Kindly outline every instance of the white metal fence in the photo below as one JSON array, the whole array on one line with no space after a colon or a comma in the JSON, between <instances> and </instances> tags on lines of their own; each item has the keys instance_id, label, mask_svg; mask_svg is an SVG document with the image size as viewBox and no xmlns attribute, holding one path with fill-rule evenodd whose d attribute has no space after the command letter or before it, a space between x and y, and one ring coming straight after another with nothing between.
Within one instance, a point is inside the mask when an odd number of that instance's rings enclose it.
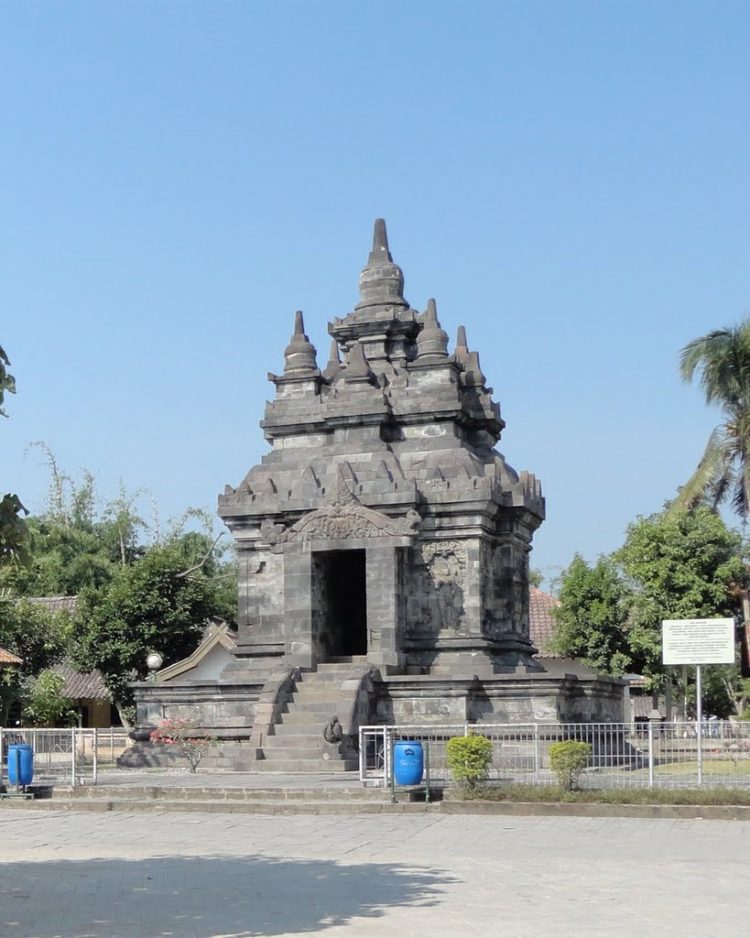
<instances>
[{"instance_id":1,"label":"white metal fence","mask_svg":"<svg viewBox=\"0 0 750 938\"><path fill-rule=\"evenodd\" d=\"M131 744L127 730L120 728L90 729L70 728L54 729L0 728L0 752L2 756L2 780L7 783L7 755L9 746L16 743L24 743L32 746L34 767L34 784L52 783L73 785L86 784L96 784L98 770L103 767L115 767L118 756Z\"/></svg>"},{"instance_id":2,"label":"white metal fence","mask_svg":"<svg viewBox=\"0 0 750 938\"><path fill-rule=\"evenodd\" d=\"M481 734L492 741L492 762L489 780L541 785L556 784L556 779L549 762L549 745L567 739L585 741L592 746L591 758L579 781L581 788L683 788L720 786L750 788L750 722L714 721L698 723L640 724L475 724L420 726L366 726L359 730L360 778L365 785L383 785L389 781L391 772L389 762L392 742L410 740L429 744L430 775L435 780L449 780L450 774L446 762L446 744L451 737L468 733Z\"/></svg>"}]
</instances>

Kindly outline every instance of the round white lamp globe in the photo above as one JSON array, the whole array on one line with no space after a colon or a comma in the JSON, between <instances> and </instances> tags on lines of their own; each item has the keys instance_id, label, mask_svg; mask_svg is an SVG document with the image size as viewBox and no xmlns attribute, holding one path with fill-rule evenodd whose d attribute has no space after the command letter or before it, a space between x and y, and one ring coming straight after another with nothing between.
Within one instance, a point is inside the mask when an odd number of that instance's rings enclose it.
<instances>
[{"instance_id":1,"label":"round white lamp globe","mask_svg":"<svg viewBox=\"0 0 750 938\"><path fill-rule=\"evenodd\" d=\"M150 671L155 671L162 667L163 660L162 656L157 652L150 652L146 659L146 664Z\"/></svg>"}]
</instances>

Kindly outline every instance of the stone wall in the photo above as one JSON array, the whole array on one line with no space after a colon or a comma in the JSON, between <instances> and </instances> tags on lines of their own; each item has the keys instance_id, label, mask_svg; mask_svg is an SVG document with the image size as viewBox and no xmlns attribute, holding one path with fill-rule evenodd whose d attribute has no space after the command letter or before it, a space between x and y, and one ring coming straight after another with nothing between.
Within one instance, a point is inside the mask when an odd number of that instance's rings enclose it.
<instances>
[{"instance_id":1,"label":"stone wall","mask_svg":"<svg viewBox=\"0 0 750 938\"><path fill-rule=\"evenodd\" d=\"M620 722L623 718L623 683L615 679L604 678L582 679L571 674L558 676L535 674L531 675L499 675L494 678L439 678L434 675L385 677L376 687L377 700L376 713L379 722L401 725L434 725L498 723Z\"/></svg>"}]
</instances>

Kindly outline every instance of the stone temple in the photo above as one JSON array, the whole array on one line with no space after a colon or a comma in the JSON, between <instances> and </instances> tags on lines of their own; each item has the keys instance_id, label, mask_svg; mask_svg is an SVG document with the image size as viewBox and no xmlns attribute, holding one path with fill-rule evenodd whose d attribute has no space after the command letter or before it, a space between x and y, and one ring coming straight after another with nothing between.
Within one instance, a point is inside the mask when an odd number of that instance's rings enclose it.
<instances>
[{"instance_id":1,"label":"stone temple","mask_svg":"<svg viewBox=\"0 0 750 938\"><path fill-rule=\"evenodd\" d=\"M234 489L229 485L219 499L219 514L235 538L239 571L239 632L229 660L215 673L200 668L136 687L140 734L166 716L189 716L222 740L220 764L283 770L352 767L351 741L359 724L606 721L621 719L621 685L608 679L544 671L529 638L529 557L533 535L546 516L541 484L530 472L517 473L495 448L505 424L463 326L452 349L432 299L421 313L405 300L403 272L391 257L384 221L376 220L371 252L359 280L359 301L350 313L328 324L332 348L322 369L298 311L280 375L268 375L276 390L261 424L271 449ZM341 744L325 742L322 725L336 713L346 734Z\"/></svg>"}]
</instances>

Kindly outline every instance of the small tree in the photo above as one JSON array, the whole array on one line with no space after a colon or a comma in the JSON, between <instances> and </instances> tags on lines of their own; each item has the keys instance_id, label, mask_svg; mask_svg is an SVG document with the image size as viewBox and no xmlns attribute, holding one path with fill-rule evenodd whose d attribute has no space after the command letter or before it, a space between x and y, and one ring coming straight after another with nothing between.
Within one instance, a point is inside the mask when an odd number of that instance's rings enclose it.
<instances>
[{"instance_id":1,"label":"small tree","mask_svg":"<svg viewBox=\"0 0 750 938\"><path fill-rule=\"evenodd\" d=\"M470 791L475 791L480 782L484 781L488 776L492 758L492 742L487 738L480 735L468 735L461 737L452 737L448 742L446 748L447 763L455 780Z\"/></svg>"},{"instance_id":2,"label":"small tree","mask_svg":"<svg viewBox=\"0 0 750 938\"><path fill-rule=\"evenodd\" d=\"M586 766L593 752L592 746L588 743L571 740L551 744L549 748L550 765L558 780L559 785L566 791L570 791L576 788L579 776Z\"/></svg>"},{"instance_id":3,"label":"small tree","mask_svg":"<svg viewBox=\"0 0 750 938\"><path fill-rule=\"evenodd\" d=\"M17 599L11 596L0 596L0 645L23 660L20 666L9 668L0 668L0 725L6 725L12 708L19 700L22 704L29 694L29 689L34 677L49 668L62 657L71 632L71 620L66 612L52 612L43 605L24 598Z\"/></svg>"},{"instance_id":4,"label":"small tree","mask_svg":"<svg viewBox=\"0 0 750 938\"><path fill-rule=\"evenodd\" d=\"M28 693L23 710L23 718L33 726L50 727L60 724L72 725L76 719L76 712L73 705L73 701L63 695L62 691L66 680L59 674L51 670L43 670L34 681Z\"/></svg>"},{"instance_id":5,"label":"small tree","mask_svg":"<svg viewBox=\"0 0 750 938\"><path fill-rule=\"evenodd\" d=\"M560 594L560 605L554 611L556 626L554 641L555 650L562 655L581 659L599 671L616 676L622 675L633 668L633 657L626 626L632 594L621 573L610 557L601 557L591 566L579 555L575 555L570 565L563 573Z\"/></svg>"},{"instance_id":6,"label":"small tree","mask_svg":"<svg viewBox=\"0 0 750 938\"><path fill-rule=\"evenodd\" d=\"M195 773L199 764L211 744L211 739L202 734L196 725L185 719L165 719L150 734L151 742L176 746L181 755L187 759L191 772Z\"/></svg>"}]
</instances>

